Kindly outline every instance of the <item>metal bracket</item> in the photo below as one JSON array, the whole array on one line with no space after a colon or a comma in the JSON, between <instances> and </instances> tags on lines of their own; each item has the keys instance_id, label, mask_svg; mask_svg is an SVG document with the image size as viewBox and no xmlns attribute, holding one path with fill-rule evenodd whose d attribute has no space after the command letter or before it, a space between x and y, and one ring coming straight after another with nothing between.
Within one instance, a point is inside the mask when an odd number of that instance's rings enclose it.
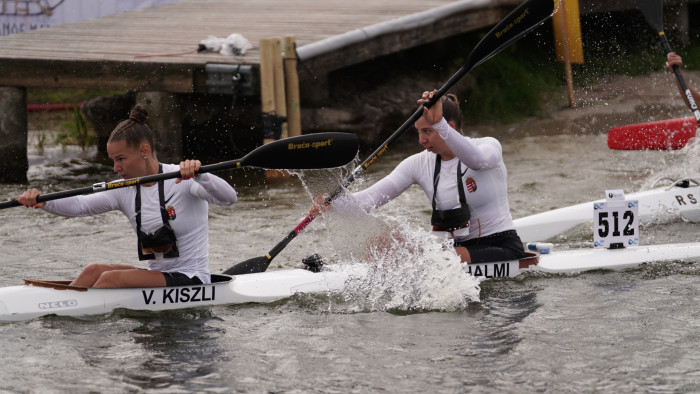
<instances>
[{"instance_id":1,"label":"metal bracket","mask_svg":"<svg viewBox=\"0 0 700 394\"><path fill-rule=\"evenodd\" d=\"M213 64L205 64L206 82L207 93L222 94L232 94L247 96L254 96L252 65Z\"/></svg>"}]
</instances>

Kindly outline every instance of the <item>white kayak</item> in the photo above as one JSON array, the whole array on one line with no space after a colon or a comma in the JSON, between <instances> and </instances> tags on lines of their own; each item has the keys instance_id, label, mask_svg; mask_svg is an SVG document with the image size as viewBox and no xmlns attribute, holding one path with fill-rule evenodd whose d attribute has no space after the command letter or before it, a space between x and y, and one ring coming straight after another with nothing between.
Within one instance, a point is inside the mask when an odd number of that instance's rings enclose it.
<instances>
[{"instance_id":1,"label":"white kayak","mask_svg":"<svg viewBox=\"0 0 700 394\"><path fill-rule=\"evenodd\" d=\"M692 222L700 222L700 183L690 179L684 179L675 182L669 186L656 188L626 195L626 200L639 200L639 215L642 222L653 220L664 222L680 219ZM593 204L605 201L601 199L544 212L517 219L514 222L518 234L523 242L544 241L567 231L579 225L594 221Z\"/></svg>"},{"instance_id":2,"label":"white kayak","mask_svg":"<svg viewBox=\"0 0 700 394\"><path fill-rule=\"evenodd\" d=\"M67 281L26 280L24 285L0 288L0 321L21 321L46 315L81 316L108 313L119 308L138 310L158 311L217 305L272 302L299 294L341 292L350 278L365 275L367 270L365 265L323 267L320 273L302 269L288 269L236 276L212 275L213 284L189 286L115 289L98 289L69 286ZM700 259L700 242L693 243L641 246L618 249L580 249L556 251L545 254L530 253L529 257L518 260L480 264L464 264L465 270L473 276L487 279L517 276L527 271L539 271L549 273L575 273L589 270L606 269L617 270L635 267L643 263L652 262Z\"/></svg>"},{"instance_id":3,"label":"white kayak","mask_svg":"<svg viewBox=\"0 0 700 394\"><path fill-rule=\"evenodd\" d=\"M266 303L286 298L298 293L317 293L342 288L349 275L347 271L335 269L329 269L316 273L303 269L290 269L235 276L219 275L212 274L212 284L185 286L134 288L102 289L70 286L68 281L49 281L25 279L25 285L0 288L0 321L13 321L30 319L44 315L81 316L108 313L119 308L138 310L161 311L206 306L251 303Z\"/></svg>"}]
</instances>

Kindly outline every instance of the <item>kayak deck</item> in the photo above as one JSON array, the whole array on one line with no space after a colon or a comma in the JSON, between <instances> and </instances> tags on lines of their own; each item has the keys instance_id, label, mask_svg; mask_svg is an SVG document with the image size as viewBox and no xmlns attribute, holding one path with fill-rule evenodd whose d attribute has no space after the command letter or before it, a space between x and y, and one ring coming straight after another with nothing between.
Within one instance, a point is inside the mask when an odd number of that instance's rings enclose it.
<instances>
[{"instance_id":1,"label":"kayak deck","mask_svg":"<svg viewBox=\"0 0 700 394\"><path fill-rule=\"evenodd\" d=\"M649 221L670 222L678 218L695 223L700 222L700 205L696 196L700 196L700 184L692 179L681 179L667 186L629 194L625 197L629 200L638 200L640 221ZM605 201L601 199L543 212L513 220L522 242L531 242L544 241L570 230L579 225L593 222L593 204Z\"/></svg>"}]
</instances>

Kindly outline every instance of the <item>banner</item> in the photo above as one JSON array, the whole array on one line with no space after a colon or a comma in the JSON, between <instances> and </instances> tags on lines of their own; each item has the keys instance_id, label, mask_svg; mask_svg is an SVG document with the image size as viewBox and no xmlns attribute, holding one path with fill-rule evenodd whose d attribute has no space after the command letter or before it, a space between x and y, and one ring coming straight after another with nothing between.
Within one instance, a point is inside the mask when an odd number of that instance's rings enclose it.
<instances>
[{"instance_id":1,"label":"banner","mask_svg":"<svg viewBox=\"0 0 700 394\"><path fill-rule=\"evenodd\" d=\"M4 36L57 25L134 10L146 8L161 4L176 2L180 0L0 0L0 35Z\"/></svg>"}]
</instances>

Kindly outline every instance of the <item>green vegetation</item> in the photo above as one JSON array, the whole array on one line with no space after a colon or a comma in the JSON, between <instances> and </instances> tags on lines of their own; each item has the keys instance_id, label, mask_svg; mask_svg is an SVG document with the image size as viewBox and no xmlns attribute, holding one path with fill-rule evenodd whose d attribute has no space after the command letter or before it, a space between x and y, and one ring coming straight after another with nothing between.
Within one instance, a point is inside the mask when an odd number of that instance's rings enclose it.
<instances>
[{"instance_id":1,"label":"green vegetation","mask_svg":"<svg viewBox=\"0 0 700 394\"><path fill-rule=\"evenodd\" d=\"M78 145L84 150L95 144L97 139L92 127L83 114L77 107L63 111L52 111L36 116L37 128L42 131L37 137L36 146L41 151L50 143L64 145ZM48 89L29 88L27 92L27 102L33 104L72 104L76 105L93 98L121 93L120 91L108 90L82 89ZM47 133L43 131L56 130L57 133ZM52 142L48 141L48 136L52 136Z\"/></svg>"},{"instance_id":2,"label":"green vegetation","mask_svg":"<svg viewBox=\"0 0 700 394\"><path fill-rule=\"evenodd\" d=\"M61 131L57 137L56 142L62 145L78 145L84 150L91 145L95 143L96 139L95 134L88 129L88 121L82 113L79 108L75 107L71 110L67 110L66 120L61 125Z\"/></svg>"},{"instance_id":3,"label":"green vegetation","mask_svg":"<svg viewBox=\"0 0 700 394\"><path fill-rule=\"evenodd\" d=\"M524 116L536 115L540 108L540 103L547 95L561 88L564 73L563 68L552 60L550 55L544 53L540 49L535 55L524 45L515 44L476 69L471 73L477 82L466 97L466 101L462 103L465 118L471 122L481 122L488 121L509 122ZM522 52L529 51L529 55ZM544 61L547 57L551 59Z\"/></svg>"},{"instance_id":4,"label":"green vegetation","mask_svg":"<svg viewBox=\"0 0 700 394\"><path fill-rule=\"evenodd\" d=\"M542 103L551 98L553 93L559 93L566 88L565 68L563 63L556 60L551 22L545 22L541 27L475 69L470 73L475 82L462 102L465 119L473 123L496 122L511 122L520 118L537 115L541 111ZM584 56L584 64L572 64L573 80L575 87L587 86L608 75L637 75L664 70L665 54L656 33L648 26L639 12L631 11L622 13L585 15L581 21ZM684 47L669 34L671 45L684 59L684 69L700 69L700 28L690 28L690 46ZM465 55L454 60L450 68L454 72L464 63L468 54L484 33L466 35L455 52ZM691 25L695 15L691 9Z\"/></svg>"},{"instance_id":5,"label":"green vegetation","mask_svg":"<svg viewBox=\"0 0 700 394\"><path fill-rule=\"evenodd\" d=\"M40 132L37 137L37 147L39 150L40 154L43 154L44 150L44 148L46 145L46 134L42 132Z\"/></svg>"}]
</instances>

